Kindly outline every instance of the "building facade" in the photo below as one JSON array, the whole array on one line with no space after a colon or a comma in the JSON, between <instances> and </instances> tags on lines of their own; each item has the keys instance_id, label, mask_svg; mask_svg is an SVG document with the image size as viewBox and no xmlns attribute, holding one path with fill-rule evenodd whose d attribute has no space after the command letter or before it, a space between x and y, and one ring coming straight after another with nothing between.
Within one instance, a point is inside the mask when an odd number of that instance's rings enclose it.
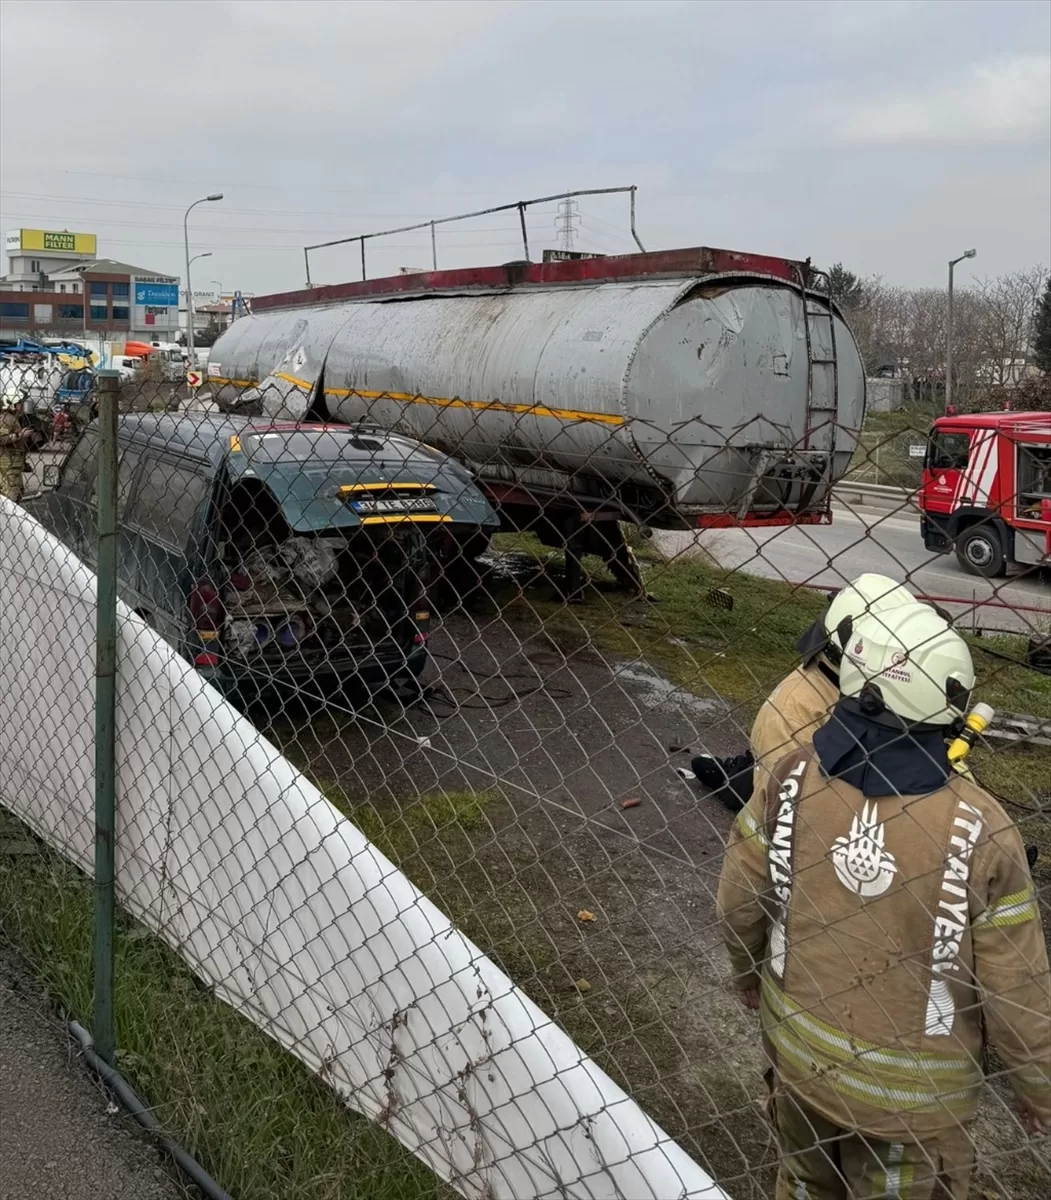
<instances>
[{"instance_id":1,"label":"building facade","mask_svg":"<svg viewBox=\"0 0 1051 1200\"><path fill-rule=\"evenodd\" d=\"M179 328L179 278L115 260L96 258L96 235L59 231L17 230L5 235L9 270L0 280L0 335L6 342L20 337L63 337L68 339L174 341Z\"/></svg>"}]
</instances>

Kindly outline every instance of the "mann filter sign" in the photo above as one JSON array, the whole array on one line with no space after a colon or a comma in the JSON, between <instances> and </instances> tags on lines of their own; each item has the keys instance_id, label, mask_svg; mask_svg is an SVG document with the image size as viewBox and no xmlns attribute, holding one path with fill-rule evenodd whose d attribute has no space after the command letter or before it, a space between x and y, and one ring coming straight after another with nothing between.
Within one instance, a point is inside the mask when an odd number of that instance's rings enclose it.
<instances>
[{"instance_id":1,"label":"mann filter sign","mask_svg":"<svg viewBox=\"0 0 1051 1200\"><path fill-rule=\"evenodd\" d=\"M177 282L140 281L136 280L134 287L134 303L138 305L165 308L169 307L178 308L179 302L179 288Z\"/></svg>"},{"instance_id":2,"label":"mann filter sign","mask_svg":"<svg viewBox=\"0 0 1051 1200\"><path fill-rule=\"evenodd\" d=\"M8 253L35 251L88 256L94 256L97 251L97 238L94 234L65 231L50 231L34 229L20 229L7 232L5 239L5 248Z\"/></svg>"}]
</instances>

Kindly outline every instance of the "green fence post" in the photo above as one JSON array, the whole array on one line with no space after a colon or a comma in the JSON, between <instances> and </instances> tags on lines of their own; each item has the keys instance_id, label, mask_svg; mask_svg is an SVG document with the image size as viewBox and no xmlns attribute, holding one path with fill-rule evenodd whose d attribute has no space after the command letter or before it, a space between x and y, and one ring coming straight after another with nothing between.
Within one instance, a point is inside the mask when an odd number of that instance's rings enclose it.
<instances>
[{"instance_id":1,"label":"green fence post","mask_svg":"<svg viewBox=\"0 0 1051 1200\"><path fill-rule=\"evenodd\" d=\"M95 911L93 1001L93 1034L97 1055L112 1065L116 1048L114 1004L115 838L115 766L117 539L116 519L118 372L99 371L95 380L98 400L97 573L95 739Z\"/></svg>"}]
</instances>

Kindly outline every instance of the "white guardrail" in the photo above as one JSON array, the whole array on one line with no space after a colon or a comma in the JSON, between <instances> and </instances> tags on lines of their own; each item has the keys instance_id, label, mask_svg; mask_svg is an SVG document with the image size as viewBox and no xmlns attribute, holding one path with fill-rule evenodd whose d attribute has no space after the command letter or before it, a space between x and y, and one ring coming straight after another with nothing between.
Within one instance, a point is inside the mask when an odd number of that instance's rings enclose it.
<instances>
[{"instance_id":1,"label":"white guardrail","mask_svg":"<svg viewBox=\"0 0 1051 1200\"><path fill-rule=\"evenodd\" d=\"M139 618L119 604L117 750L117 892L122 905L171 946L220 997L300 1059L354 1109L374 1119L467 1198L507 1200L528 1196L569 1200L727 1200L726 1193L621 1089L254 728ZM93 869L95 575L23 510L0 496L0 728L19 735L0 738L0 801L87 874Z\"/></svg>"},{"instance_id":2,"label":"white guardrail","mask_svg":"<svg viewBox=\"0 0 1051 1200\"><path fill-rule=\"evenodd\" d=\"M917 489L852 481L848 479L840 481L833 489L833 501L849 507L860 505L870 507L885 508L889 511L900 511L904 515L918 515Z\"/></svg>"}]
</instances>

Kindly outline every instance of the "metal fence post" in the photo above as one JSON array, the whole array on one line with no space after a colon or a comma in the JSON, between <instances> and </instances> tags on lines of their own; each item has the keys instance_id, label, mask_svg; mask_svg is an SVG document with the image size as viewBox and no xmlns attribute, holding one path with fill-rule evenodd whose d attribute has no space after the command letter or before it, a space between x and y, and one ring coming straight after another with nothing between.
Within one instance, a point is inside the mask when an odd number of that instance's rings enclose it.
<instances>
[{"instance_id":1,"label":"metal fence post","mask_svg":"<svg viewBox=\"0 0 1051 1200\"><path fill-rule=\"evenodd\" d=\"M95 739L95 910L93 1000L93 1035L98 1056L112 1065L116 1047L114 1011L115 833L115 754L117 542L116 501L117 467L117 425L119 378L117 371L100 371L96 383L99 417L97 512L97 565Z\"/></svg>"}]
</instances>

